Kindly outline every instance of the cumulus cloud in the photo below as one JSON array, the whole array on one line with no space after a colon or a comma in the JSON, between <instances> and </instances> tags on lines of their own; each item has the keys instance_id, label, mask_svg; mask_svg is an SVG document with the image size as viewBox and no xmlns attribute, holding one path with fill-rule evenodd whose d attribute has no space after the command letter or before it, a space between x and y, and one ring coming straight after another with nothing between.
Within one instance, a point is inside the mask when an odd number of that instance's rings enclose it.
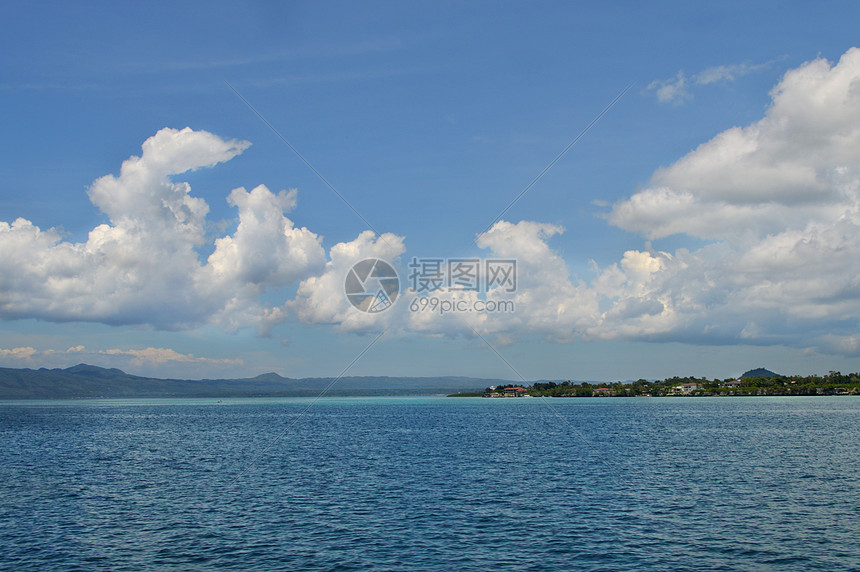
<instances>
[{"instance_id":1,"label":"cumulus cloud","mask_svg":"<svg viewBox=\"0 0 860 572\"><path fill-rule=\"evenodd\" d=\"M428 307L416 306L421 310L407 313L406 320L409 328L414 331L452 335L458 333L473 336L474 332L494 336L504 344L513 335L529 332L536 332L562 338L592 317L596 311L596 299L589 295L584 285L573 283L563 259L549 247L548 241L564 229L555 225L526 221L515 223L500 221L478 238L477 245L487 251L484 259L516 260L516 289L510 293L507 285L496 285L483 293L472 291L440 291L430 293L433 297L452 303L458 303L468 311L445 314ZM473 311L479 301L514 311ZM406 292L404 309L419 297L419 293ZM511 301L514 306L502 306L499 302Z\"/></svg>"},{"instance_id":2,"label":"cumulus cloud","mask_svg":"<svg viewBox=\"0 0 860 572\"><path fill-rule=\"evenodd\" d=\"M549 241L564 230L559 226L528 221L514 223L499 221L478 239L477 245L486 251L479 261L515 261L516 288L506 283L494 283L489 289L467 290L446 287L428 292L416 291L408 278L410 269L406 267L401 275L404 285L397 302L393 307L377 317L359 312L344 302L342 293L344 271L335 264L343 258L343 269L369 254L366 242L372 235L367 235L349 246L354 252L347 258L332 252L331 270L323 280L316 278L303 282L296 300L298 315L307 321L324 321L337 324L340 329L356 331L378 330L384 327L393 332L412 333L428 336L475 337L476 332L501 345L511 343L522 334L538 333L558 341L567 341L577 332L583 331L599 317L598 299L583 281L572 278L562 257L550 247ZM381 252L377 241L373 256Z\"/></svg>"},{"instance_id":3,"label":"cumulus cloud","mask_svg":"<svg viewBox=\"0 0 860 572\"><path fill-rule=\"evenodd\" d=\"M656 171L647 187L613 206L607 218L611 224L654 240L678 234L706 241L706 245L694 250L680 248L671 253L650 247L625 252L620 260L604 268L595 267L590 282L571 276L563 258L550 245L563 228L531 221L499 222L477 242L489 257L517 258L519 285L510 298L517 302L514 313L437 313L400 311L403 317L392 321L408 330L433 335L472 335L473 330L503 342L524 333L541 333L552 339L627 339L736 344L782 344L850 355L860 354L860 279L855 268L860 245L860 66L860 50L851 49L835 65L819 58L787 73L771 93L773 101L761 121L721 133L669 167ZM481 296L472 292L448 294L449 298L473 301ZM343 317L330 310L325 317L343 326ZM503 293L492 290L484 296L488 300Z\"/></svg>"},{"instance_id":4,"label":"cumulus cloud","mask_svg":"<svg viewBox=\"0 0 860 572\"><path fill-rule=\"evenodd\" d=\"M658 310L657 301L664 305L652 333L682 340L686 336L744 340L750 343L809 343L825 350L856 354L856 331L860 317L860 281L855 270L860 243L860 49L851 49L834 65L820 58L788 72L771 92L772 102L763 119L753 124L724 131L667 168L656 171L649 187L614 205L607 218L612 225L656 239L679 233L713 242L694 252L635 254L660 260L660 268L639 286L646 288L634 296L637 306ZM595 332L599 335L637 335L625 312L628 306L619 297ZM619 265L605 271L597 281L598 289L608 293L601 283L614 274L630 275Z\"/></svg>"},{"instance_id":5,"label":"cumulus cloud","mask_svg":"<svg viewBox=\"0 0 860 572\"><path fill-rule=\"evenodd\" d=\"M517 310L514 314L487 314L483 316L491 323L484 326L499 332L508 331L537 331L562 339L568 338L572 332L578 331L595 320L599 314L597 298L584 282L573 278L561 256L549 247L548 242L553 236L563 233L564 229L560 226L524 221L514 224L502 220L478 239L478 246L488 249L492 258L517 259L518 286L514 298ZM504 291L500 288L490 294L490 299L504 297ZM505 328L491 322L506 321Z\"/></svg>"},{"instance_id":6,"label":"cumulus cloud","mask_svg":"<svg viewBox=\"0 0 860 572\"><path fill-rule=\"evenodd\" d=\"M24 219L0 224L0 317L34 317L55 320L84 320L178 328L210 323L231 330L253 325L264 331L288 319L332 326L340 332L394 331L434 336L487 335L498 343L512 343L519 335L538 334L559 342L577 338L792 345L848 355L860 355L860 279L855 269L860 243L860 49L850 49L835 65L819 58L788 72L771 92L772 102L760 121L720 133L668 167L656 170L648 186L612 206L606 221L654 242L672 235L696 238L696 249L659 250L650 244L627 252L586 278L574 276L553 243L565 230L560 226L531 221L500 221L476 241L485 258L516 259L518 283L515 293L496 286L485 292L444 292L450 301L478 302L513 301L515 312L429 312L410 309L418 294L402 288L399 302L388 311L374 315L355 310L343 294L347 270L365 258L383 258L401 269L406 237L367 231L324 252L320 236L293 223L286 215L295 207L296 191L274 193L264 186L233 189L227 200L238 212L237 228L206 246L203 229L209 206L174 176L231 159L249 146L203 132L163 130L145 142L142 155L125 161L119 175L100 178L90 188L90 198L111 220L93 229L85 243L66 243L55 230L43 231ZM153 348L122 352L123 359L179 361L181 356ZM693 77L701 83L728 80L751 71L751 67L716 69ZM266 292L297 283L295 298L269 307L260 301ZM690 81L681 73L664 93L667 100L681 98ZM0 349L0 358L27 360L37 353L33 348ZM199 254L204 245L211 249L206 261Z\"/></svg>"},{"instance_id":7,"label":"cumulus cloud","mask_svg":"<svg viewBox=\"0 0 860 572\"><path fill-rule=\"evenodd\" d=\"M296 228L290 219L283 215L295 206L297 191L283 192L276 195L261 185L248 192L243 188L233 189L227 201L239 210L239 223L235 233L216 240L214 251L198 274L198 289L217 299L219 292L230 292L229 298L212 319L228 329L236 329L250 323L255 323L266 331L281 318L273 317L273 310L256 304L257 297L268 289L294 283L308 275L322 270L325 260L325 252L321 245L321 238L304 227Z\"/></svg>"},{"instance_id":8,"label":"cumulus cloud","mask_svg":"<svg viewBox=\"0 0 860 572\"><path fill-rule=\"evenodd\" d=\"M860 149L860 90L857 86L860 72L860 50L852 49L832 68L826 60L818 59L788 73L772 92L772 103L763 119L747 127L736 127L721 133L669 167L656 171L649 187L613 207L609 220L614 225L655 238L681 233L704 238L730 239L751 232L757 236L789 227L798 231L811 222L835 221L852 214L857 205Z\"/></svg>"},{"instance_id":9,"label":"cumulus cloud","mask_svg":"<svg viewBox=\"0 0 860 572\"><path fill-rule=\"evenodd\" d=\"M16 362L31 362L33 356L39 353L35 348L27 346L28 347L20 347L9 349L0 348L0 358L5 362L9 361Z\"/></svg>"},{"instance_id":10,"label":"cumulus cloud","mask_svg":"<svg viewBox=\"0 0 860 572\"><path fill-rule=\"evenodd\" d=\"M500 221L477 241L487 257L517 259L519 286L513 294L494 289L484 294L472 292L439 293L450 300L515 300L516 312L462 312L443 315L438 312L410 312L407 307L417 294L404 291L402 304L391 310L385 326L428 335L484 335L506 344L523 334L541 334L552 340L587 339L624 339L731 344L781 344L849 355L860 355L860 279L855 268L860 246L860 49L851 49L834 65L820 58L788 72L771 92L772 102L761 121L722 132L667 168L657 169L647 187L612 206L607 222L655 241L675 234L705 241L705 246L668 252L651 247L626 251L617 262L595 269L589 281L573 276L552 243L565 230L559 226L528 221ZM348 330L383 326L353 318L343 299L332 296L343 282L340 268L329 275L329 284L314 279L303 282L300 316L309 321L328 321ZM713 71L704 81L749 71L745 68ZM351 247L365 246L361 256L369 252L369 236Z\"/></svg>"},{"instance_id":11,"label":"cumulus cloud","mask_svg":"<svg viewBox=\"0 0 860 572\"><path fill-rule=\"evenodd\" d=\"M173 176L230 160L248 148L249 142L223 139L209 132L164 128L143 143L141 157L133 156L123 162L119 176L107 175L96 180L89 189L90 200L111 222L92 229L85 243L66 242L54 228L44 231L24 219L0 223L0 316L7 319L31 317L54 321L94 321L112 324L146 324L165 329L180 329L214 322L229 329L261 325L269 310L258 303L259 294L294 282L322 267L326 258L318 236L304 228L298 228L283 214L295 206L296 191L275 194L262 185L249 192L242 188L233 190L227 201L238 210L239 223L235 233L215 240L213 252L205 263L200 261L200 248L205 245L205 225L209 207L202 198L192 196L189 184L173 181Z\"/></svg>"},{"instance_id":12,"label":"cumulus cloud","mask_svg":"<svg viewBox=\"0 0 860 572\"><path fill-rule=\"evenodd\" d=\"M368 230L363 232L353 241L335 244L330 250L329 259L322 274L310 276L300 283L295 299L285 304L284 309L294 311L299 320L308 323L334 324L339 331L369 331L392 326L398 313L389 311L374 314L360 311L350 304L344 293L344 281L351 267L364 259L378 258L398 266L400 256L405 251L404 238L388 233L376 237L374 232Z\"/></svg>"}]
</instances>

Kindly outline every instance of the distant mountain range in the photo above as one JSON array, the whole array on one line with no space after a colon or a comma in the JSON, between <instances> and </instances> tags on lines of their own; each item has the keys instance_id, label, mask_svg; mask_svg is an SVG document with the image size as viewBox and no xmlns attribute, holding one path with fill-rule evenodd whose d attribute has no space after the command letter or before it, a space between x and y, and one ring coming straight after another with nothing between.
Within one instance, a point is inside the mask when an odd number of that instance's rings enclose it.
<instances>
[{"instance_id":1,"label":"distant mountain range","mask_svg":"<svg viewBox=\"0 0 860 572\"><path fill-rule=\"evenodd\" d=\"M272 372L245 379L211 379L195 380L163 379L135 376L114 368L109 369L83 364L63 369L26 369L0 368L0 399L38 399L176 397L270 397L315 396L332 384L326 395L336 396L411 395L444 394L482 390L487 386L512 383L508 380L463 377L342 377L333 384L334 378L286 378Z\"/></svg>"},{"instance_id":2,"label":"distant mountain range","mask_svg":"<svg viewBox=\"0 0 860 572\"><path fill-rule=\"evenodd\" d=\"M110 369L84 364L62 369L32 369L0 368L0 399L148 398L167 397L288 397L315 396L331 385L326 394L331 396L426 395L480 391L489 386L511 384L511 380L452 376L444 377L414 377L352 376L340 378L333 384L334 378L287 378L274 373L265 373L252 378L187 380L152 378L132 375L114 367ZM740 377L780 377L775 373L762 367L744 372Z\"/></svg>"}]
</instances>

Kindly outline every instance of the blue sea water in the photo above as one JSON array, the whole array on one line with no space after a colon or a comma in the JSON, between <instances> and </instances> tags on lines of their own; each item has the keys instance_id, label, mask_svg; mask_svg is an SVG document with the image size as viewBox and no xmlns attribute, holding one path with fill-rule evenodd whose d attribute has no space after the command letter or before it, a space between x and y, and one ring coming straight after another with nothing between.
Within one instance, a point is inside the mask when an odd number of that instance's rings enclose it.
<instances>
[{"instance_id":1,"label":"blue sea water","mask_svg":"<svg viewBox=\"0 0 860 572\"><path fill-rule=\"evenodd\" d=\"M0 403L0 568L12 570L820 570L860 569L860 475L860 397L756 398L519 399L377 398L174 400L103 400Z\"/></svg>"}]
</instances>

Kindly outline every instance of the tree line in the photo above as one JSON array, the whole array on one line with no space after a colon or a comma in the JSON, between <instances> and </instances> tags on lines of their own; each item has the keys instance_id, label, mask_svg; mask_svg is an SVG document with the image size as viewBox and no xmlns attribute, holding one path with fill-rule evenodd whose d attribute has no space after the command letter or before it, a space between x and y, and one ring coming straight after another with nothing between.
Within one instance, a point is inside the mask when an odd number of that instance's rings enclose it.
<instances>
[{"instance_id":1,"label":"tree line","mask_svg":"<svg viewBox=\"0 0 860 572\"><path fill-rule=\"evenodd\" d=\"M708 379L704 377L671 377L661 380L649 380L641 379L629 382L592 383L588 382L574 383L570 381L556 382L536 382L529 385L519 384L527 389L529 395L549 397L592 397L597 396L620 397L651 396L672 396L676 395L699 396L792 395L860 395L860 373L843 374L837 371L830 371L827 375L754 377L719 379ZM517 383L504 386L486 387L483 395L503 394L506 387L516 387Z\"/></svg>"}]
</instances>

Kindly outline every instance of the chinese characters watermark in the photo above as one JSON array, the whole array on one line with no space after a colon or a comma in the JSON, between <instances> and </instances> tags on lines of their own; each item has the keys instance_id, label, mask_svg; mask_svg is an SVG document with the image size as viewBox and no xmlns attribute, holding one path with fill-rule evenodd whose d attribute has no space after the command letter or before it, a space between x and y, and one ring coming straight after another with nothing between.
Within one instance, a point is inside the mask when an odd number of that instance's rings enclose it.
<instances>
[{"instance_id":1,"label":"chinese characters watermark","mask_svg":"<svg viewBox=\"0 0 860 572\"><path fill-rule=\"evenodd\" d=\"M412 297L408 307L411 312L456 313L483 313L496 312L509 313L515 311L515 301L510 297L517 291L517 263L515 259L447 258L421 258L413 257L408 265L408 292ZM382 259L370 258L356 263L349 269L344 281L344 291L351 305L363 313L379 313L391 308L400 294L400 278L392 265Z\"/></svg>"},{"instance_id":2,"label":"chinese characters watermark","mask_svg":"<svg viewBox=\"0 0 860 572\"><path fill-rule=\"evenodd\" d=\"M508 294L516 292L517 286L516 259L446 258L419 258L413 257L408 267L409 271L408 278L411 289L420 295L441 291L454 292L466 292L470 291L486 293L495 289Z\"/></svg>"}]
</instances>

